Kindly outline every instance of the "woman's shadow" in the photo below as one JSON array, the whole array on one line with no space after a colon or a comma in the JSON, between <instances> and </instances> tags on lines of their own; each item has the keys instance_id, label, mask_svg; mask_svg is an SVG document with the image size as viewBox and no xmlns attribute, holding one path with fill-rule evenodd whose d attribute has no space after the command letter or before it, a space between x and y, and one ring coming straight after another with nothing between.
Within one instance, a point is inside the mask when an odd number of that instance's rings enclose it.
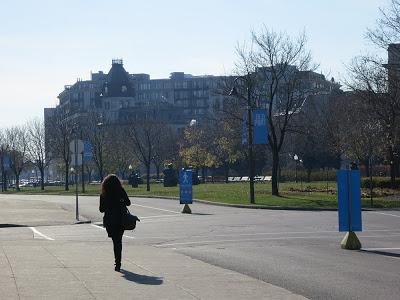
<instances>
[{"instance_id":1,"label":"woman's shadow","mask_svg":"<svg viewBox=\"0 0 400 300\"><path fill-rule=\"evenodd\" d=\"M163 284L163 279L159 277L143 275L134 273L123 269L122 270L121 268L120 273L122 273L124 278L127 280L141 284L152 285L159 285Z\"/></svg>"}]
</instances>

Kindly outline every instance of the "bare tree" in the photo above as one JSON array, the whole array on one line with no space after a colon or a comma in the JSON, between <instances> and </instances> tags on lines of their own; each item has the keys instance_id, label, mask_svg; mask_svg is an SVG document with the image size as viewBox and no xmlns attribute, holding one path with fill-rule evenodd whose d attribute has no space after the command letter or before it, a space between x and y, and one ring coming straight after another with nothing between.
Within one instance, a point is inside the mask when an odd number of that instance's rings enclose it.
<instances>
[{"instance_id":1,"label":"bare tree","mask_svg":"<svg viewBox=\"0 0 400 300\"><path fill-rule=\"evenodd\" d=\"M384 63L384 60L378 57L360 56L353 59L352 63L348 68L349 78L346 84L355 94L359 98L363 100L367 106L366 111L368 111L368 119L372 118L376 124L371 124L372 128L378 128L382 131L383 141L386 148L387 160L390 165L390 172L392 185L394 186L396 175L396 167L399 163L398 150L400 143L400 128L399 124L400 114L400 90L399 81L397 76L390 76L390 65Z\"/></svg>"},{"instance_id":2,"label":"bare tree","mask_svg":"<svg viewBox=\"0 0 400 300\"><path fill-rule=\"evenodd\" d=\"M368 39L378 46L386 50L389 44L395 43L400 41L400 0L391 0L389 7L385 8L380 8L380 16L377 21L375 27L367 29L366 35Z\"/></svg>"},{"instance_id":3,"label":"bare tree","mask_svg":"<svg viewBox=\"0 0 400 300\"><path fill-rule=\"evenodd\" d=\"M20 179L20 175L29 160L27 154L28 147L27 146L27 139L26 128L19 126L14 126L6 130L6 138L9 144L9 152L11 164L11 169L14 174L16 182L16 188L19 192L20 189L19 184Z\"/></svg>"},{"instance_id":4,"label":"bare tree","mask_svg":"<svg viewBox=\"0 0 400 300\"><path fill-rule=\"evenodd\" d=\"M147 120L133 121L133 119L126 128L127 136L129 139L132 146L133 153L141 163L145 166L146 170L146 190L150 192L150 169L152 161L155 151L155 142L157 141L157 137L159 133L159 123Z\"/></svg>"},{"instance_id":5,"label":"bare tree","mask_svg":"<svg viewBox=\"0 0 400 300\"><path fill-rule=\"evenodd\" d=\"M6 158L9 150L9 146L5 132L5 130L0 129L0 165L2 177L1 176L2 186L2 191L6 191L7 189L7 180L5 164L6 164Z\"/></svg>"},{"instance_id":6,"label":"bare tree","mask_svg":"<svg viewBox=\"0 0 400 300\"><path fill-rule=\"evenodd\" d=\"M177 136L170 127L165 124L160 124L159 131L155 138L154 145L154 153L152 159L152 161L156 169L157 180L159 179L160 169L166 163L171 163L175 162L178 155L178 141Z\"/></svg>"},{"instance_id":7,"label":"bare tree","mask_svg":"<svg viewBox=\"0 0 400 300\"><path fill-rule=\"evenodd\" d=\"M27 138L28 146L28 157L32 164L36 166L40 173L41 177L41 189L44 190L44 177L45 169L49 164L51 160L50 153L50 148L45 146L45 130L44 121L36 119L28 123L27 126L28 134Z\"/></svg>"},{"instance_id":8,"label":"bare tree","mask_svg":"<svg viewBox=\"0 0 400 300\"><path fill-rule=\"evenodd\" d=\"M105 161L105 166L108 171L114 173L118 173L122 175L122 178L126 178L130 165L136 165L136 159L133 154L130 144L126 141L126 137L124 129L121 125L114 125L109 127L111 132L113 132L112 137L106 140L104 159Z\"/></svg>"},{"instance_id":9,"label":"bare tree","mask_svg":"<svg viewBox=\"0 0 400 300\"><path fill-rule=\"evenodd\" d=\"M71 153L69 145L73 138L73 126L65 119L62 111L56 111L54 115L49 119L48 124L45 124L47 137L46 138L46 144L48 144L53 157L61 160L64 167L65 181L65 190L68 191L69 189L69 175L71 160Z\"/></svg>"},{"instance_id":10,"label":"bare tree","mask_svg":"<svg viewBox=\"0 0 400 300\"><path fill-rule=\"evenodd\" d=\"M238 69L243 75L246 91L251 90L253 94L248 92L247 100L250 96L255 101L257 106L266 108L268 112L268 145L272 154L272 195L279 195L278 184L278 176L280 153L284 144L286 135L291 129L292 121L294 116L298 112L308 96L314 93L313 89L305 84L307 76L317 67L312 64L311 54L306 47L307 40L304 33L294 39L283 33L278 33L264 27L260 32L252 32L252 37L253 43L252 48L248 49L239 47L237 52L239 58Z\"/></svg>"},{"instance_id":11,"label":"bare tree","mask_svg":"<svg viewBox=\"0 0 400 300\"><path fill-rule=\"evenodd\" d=\"M110 126L102 116L102 115L95 113L91 113L87 118L86 122L86 126L84 130L90 141L92 145L93 160L97 168L100 179L102 181L104 177L105 171L105 154L108 140L107 136L110 130Z\"/></svg>"}]
</instances>

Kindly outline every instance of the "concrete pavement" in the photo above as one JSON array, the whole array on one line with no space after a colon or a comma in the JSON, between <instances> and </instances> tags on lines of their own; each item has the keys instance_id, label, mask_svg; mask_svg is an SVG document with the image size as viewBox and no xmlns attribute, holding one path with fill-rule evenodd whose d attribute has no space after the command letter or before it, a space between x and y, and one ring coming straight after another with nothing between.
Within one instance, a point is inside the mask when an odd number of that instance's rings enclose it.
<instances>
[{"instance_id":1,"label":"concrete pavement","mask_svg":"<svg viewBox=\"0 0 400 300\"><path fill-rule=\"evenodd\" d=\"M111 241L106 239L102 242L82 242L50 241L42 239L27 239L25 234L23 239L15 240L1 241L0 262L0 291L1 299L305 299L286 290L242 274L211 265L178 253L170 249L164 249L148 246L137 246L132 243L124 242L122 268L120 273L113 271L113 257ZM13 233L19 235L16 231L22 231L29 228L19 228ZM4 227L1 231L13 229Z\"/></svg>"},{"instance_id":2,"label":"concrete pavement","mask_svg":"<svg viewBox=\"0 0 400 300\"><path fill-rule=\"evenodd\" d=\"M95 240L91 240L84 229L80 240L57 239L49 240L25 226L48 226L74 223L74 213L58 206L38 201L14 200L5 200L0 197L0 247L0 299L7 299L306 299L284 289L242 274L196 260L170 249L135 244L135 239L124 239L122 268L120 273L113 271L112 241L105 236ZM89 224L84 224L79 226L86 229ZM42 227L34 227L40 233Z\"/></svg>"}]
</instances>

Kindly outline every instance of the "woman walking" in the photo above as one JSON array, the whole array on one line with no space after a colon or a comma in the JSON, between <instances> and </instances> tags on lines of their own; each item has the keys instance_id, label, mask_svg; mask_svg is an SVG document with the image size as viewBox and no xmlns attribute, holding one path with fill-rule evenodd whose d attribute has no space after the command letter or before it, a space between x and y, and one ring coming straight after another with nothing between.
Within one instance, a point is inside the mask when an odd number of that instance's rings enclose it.
<instances>
[{"instance_id":1,"label":"woman walking","mask_svg":"<svg viewBox=\"0 0 400 300\"><path fill-rule=\"evenodd\" d=\"M121 264L122 242L122 238L124 231L122 223L122 216L126 211L126 206L129 206L131 203L117 175L111 174L104 179L102 183L102 191L100 197L100 206L99 208L100 212L104 213L103 224L107 230L108 236L112 238L114 250L115 264L115 271L120 271Z\"/></svg>"}]
</instances>

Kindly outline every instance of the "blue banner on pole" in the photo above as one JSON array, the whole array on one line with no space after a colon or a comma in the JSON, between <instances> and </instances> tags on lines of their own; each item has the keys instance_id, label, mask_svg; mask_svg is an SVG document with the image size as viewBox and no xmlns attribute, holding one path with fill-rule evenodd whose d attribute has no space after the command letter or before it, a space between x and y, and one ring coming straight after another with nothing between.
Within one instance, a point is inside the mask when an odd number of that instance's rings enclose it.
<instances>
[{"instance_id":1,"label":"blue banner on pole","mask_svg":"<svg viewBox=\"0 0 400 300\"><path fill-rule=\"evenodd\" d=\"M263 145L267 144L268 140L267 120L267 116L266 109L257 109L253 111L253 140L255 145Z\"/></svg>"},{"instance_id":2,"label":"blue banner on pole","mask_svg":"<svg viewBox=\"0 0 400 300\"><path fill-rule=\"evenodd\" d=\"M360 170L339 170L337 173L338 203L339 227L339 231L362 231L361 206L361 197L360 174Z\"/></svg>"},{"instance_id":3,"label":"blue banner on pole","mask_svg":"<svg viewBox=\"0 0 400 300\"><path fill-rule=\"evenodd\" d=\"M192 204L193 200L192 199L192 170L181 170L179 174L179 178L180 196L180 204Z\"/></svg>"},{"instance_id":4,"label":"blue banner on pole","mask_svg":"<svg viewBox=\"0 0 400 300\"><path fill-rule=\"evenodd\" d=\"M3 160L3 167L5 171L6 171L10 170L11 166L11 160L10 156L6 155L4 155Z\"/></svg>"},{"instance_id":5,"label":"blue banner on pole","mask_svg":"<svg viewBox=\"0 0 400 300\"><path fill-rule=\"evenodd\" d=\"M92 144L89 142L84 142L84 154L83 156L84 162L88 162L92 160L93 156L92 152L93 148Z\"/></svg>"}]
</instances>

